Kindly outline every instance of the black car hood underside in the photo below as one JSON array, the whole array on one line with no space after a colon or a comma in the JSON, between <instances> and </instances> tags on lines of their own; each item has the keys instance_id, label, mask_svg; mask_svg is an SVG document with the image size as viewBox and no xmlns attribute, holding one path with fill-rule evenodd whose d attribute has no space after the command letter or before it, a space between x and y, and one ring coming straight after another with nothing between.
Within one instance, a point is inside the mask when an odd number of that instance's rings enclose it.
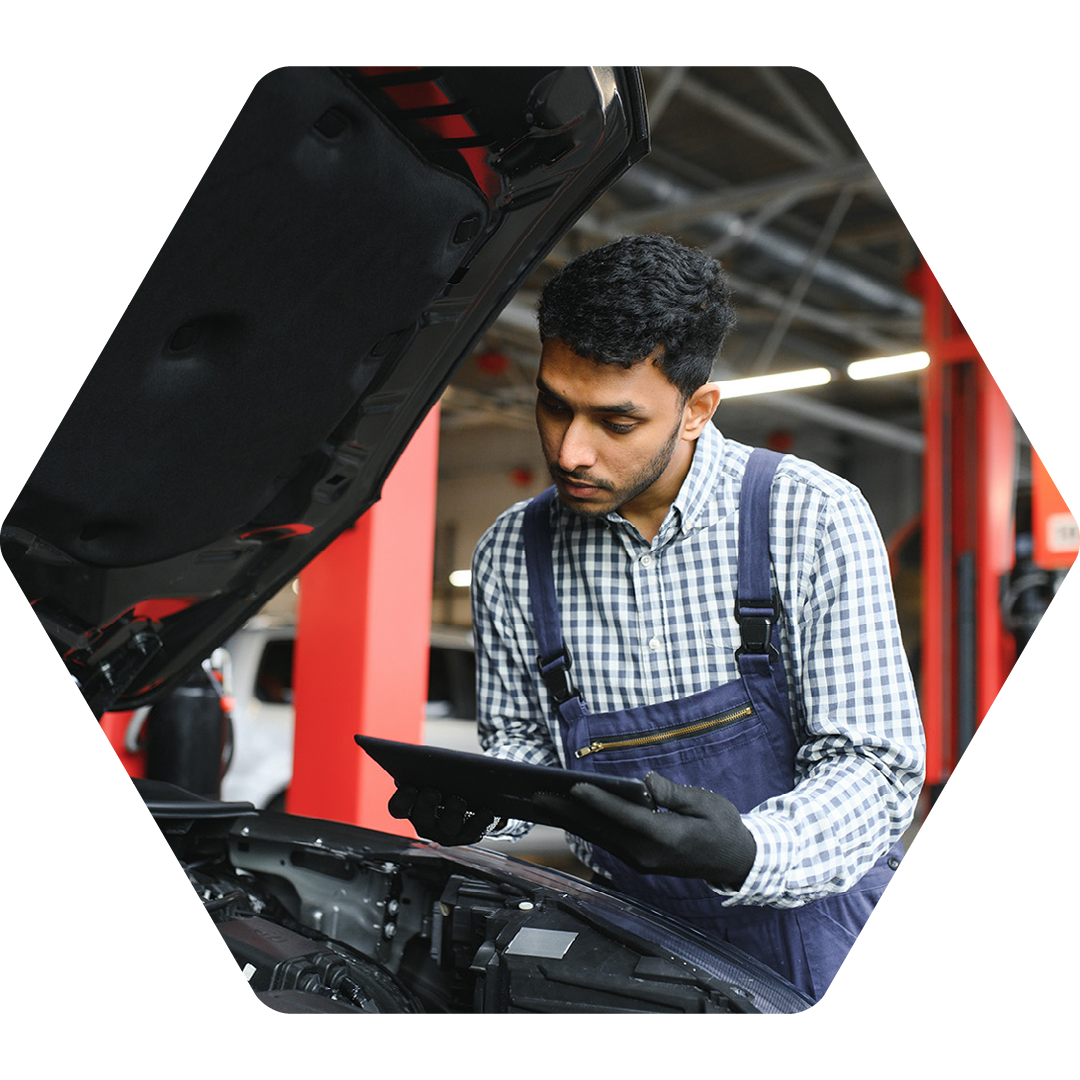
<instances>
[{"instance_id":1,"label":"black car hood underside","mask_svg":"<svg viewBox=\"0 0 1080 1080\"><path fill-rule=\"evenodd\" d=\"M584 209L648 148L644 104L637 69L373 69L287 68L270 73L256 86L3 524L3 555L95 712L137 706L167 691L378 498L387 473L455 370L521 283Z\"/></svg>"}]
</instances>

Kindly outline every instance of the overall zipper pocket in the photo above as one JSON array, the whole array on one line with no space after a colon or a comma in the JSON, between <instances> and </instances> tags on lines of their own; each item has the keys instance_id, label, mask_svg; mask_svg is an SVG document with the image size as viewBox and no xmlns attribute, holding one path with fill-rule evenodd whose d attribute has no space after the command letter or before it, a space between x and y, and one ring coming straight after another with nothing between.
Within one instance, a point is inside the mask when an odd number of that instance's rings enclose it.
<instances>
[{"instance_id":1,"label":"overall zipper pocket","mask_svg":"<svg viewBox=\"0 0 1080 1080\"><path fill-rule=\"evenodd\" d=\"M639 748L663 743L685 737L706 733L730 723L747 718L753 714L753 705L747 704L723 713L697 721L672 726L633 736L597 739L575 751L575 757L580 759L593 753L606 751Z\"/></svg>"}]
</instances>

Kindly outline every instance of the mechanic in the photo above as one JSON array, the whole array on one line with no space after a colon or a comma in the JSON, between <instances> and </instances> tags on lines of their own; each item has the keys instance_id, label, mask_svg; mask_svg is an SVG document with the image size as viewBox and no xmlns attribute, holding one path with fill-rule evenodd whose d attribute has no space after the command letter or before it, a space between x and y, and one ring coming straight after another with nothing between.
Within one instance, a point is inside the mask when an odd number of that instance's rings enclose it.
<instances>
[{"instance_id":1,"label":"mechanic","mask_svg":"<svg viewBox=\"0 0 1080 1080\"><path fill-rule=\"evenodd\" d=\"M472 593L481 746L494 757L581 770L570 799L547 796L544 808L566 826L573 852L602 879L754 955L816 998L824 992L896 867L923 777L924 746L916 699L896 620L887 557L870 509L856 487L808 462L725 439L712 421L721 396L711 368L735 316L720 265L705 253L656 235L632 236L584 253L557 272L540 295L536 425L555 488L505 511L479 541L473 560ZM436 792L402 789L391 800L391 813L410 818L419 834L444 843L471 843L484 834L520 837L529 823L493 822L491 813ZM643 778L657 810L610 794L587 782L592 771Z\"/></svg>"}]
</instances>

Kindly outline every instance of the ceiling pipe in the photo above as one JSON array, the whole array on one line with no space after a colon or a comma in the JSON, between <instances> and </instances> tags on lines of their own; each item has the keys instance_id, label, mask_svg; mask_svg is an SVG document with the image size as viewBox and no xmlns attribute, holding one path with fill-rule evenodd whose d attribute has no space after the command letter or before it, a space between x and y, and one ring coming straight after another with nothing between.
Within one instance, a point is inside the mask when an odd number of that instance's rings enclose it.
<instances>
[{"instance_id":1,"label":"ceiling pipe","mask_svg":"<svg viewBox=\"0 0 1080 1080\"><path fill-rule=\"evenodd\" d=\"M639 217L642 225L668 210L676 211L680 204L708 200L708 195L642 161L626 173L613 189L619 194L655 204L645 210L612 215L604 224L620 227ZM919 300L900 289L878 280L827 255L818 261L815 280L858 298L873 307L914 317L921 316L922 305ZM746 241L748 247L798 273L806 262L811 249L805 244L764 226L749 234ZM742 215L733 211L708 208L703 204L692 217L709 231L719 235L736 234L745 227ZM833 191L847 185L866 167L857 164L830 172L829 185ZM738 189L717 194L716 199L736 197ZM782 197L784 185L777 185L775 197ZM794 177L792 183L799 184L799 177Z\"/></svg>"},{"instance_id":2,"label":"ceiling pipe","mask_svg":"<svg viewBox=\"0 0 1080 1080\"><path fill-rule=\"evenodd\" d=\"M922 434L897 424L876 419L854 411L806 397L794 392L781 392L768 395L767 399L770 409L795 415L836 429L840 429L892 448L915 454L922 454L925 449L925 440ZM760 405L765 398L741 397L721 404L721 408L737 408L740 402L756 402Z\"/></svg>"}]
</instances>

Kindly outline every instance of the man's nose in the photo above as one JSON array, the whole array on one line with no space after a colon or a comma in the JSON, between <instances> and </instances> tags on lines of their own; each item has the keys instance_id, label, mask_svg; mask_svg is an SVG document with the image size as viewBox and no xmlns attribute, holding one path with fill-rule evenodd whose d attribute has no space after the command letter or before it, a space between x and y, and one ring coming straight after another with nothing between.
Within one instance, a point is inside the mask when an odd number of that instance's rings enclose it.
<instances>
[{"instance_id":1,"label":"man's nose","mask_svg":"<svg viewBox=\"0 0 1080 1080\"><path fill-rule=\"evenodd\" d=\"M595 464L596 454L585 424L576 417L565 429L559 448L558 465L565 473L572 473L580 469L589 469Z\"/></svg>"}]
</instances>

